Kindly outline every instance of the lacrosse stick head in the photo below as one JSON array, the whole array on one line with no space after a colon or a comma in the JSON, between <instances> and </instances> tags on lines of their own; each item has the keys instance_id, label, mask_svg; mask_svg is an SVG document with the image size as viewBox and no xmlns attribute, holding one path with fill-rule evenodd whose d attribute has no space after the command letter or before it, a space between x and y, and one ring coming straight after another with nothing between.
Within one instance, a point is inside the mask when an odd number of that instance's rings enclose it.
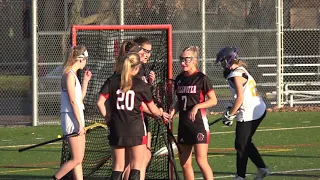
<instances>
[{"instance_id":1,"label":"lacrosse stick head","mask_svg":"<svg viewBox=\"0 0 320 180\"><path fill-rule=\"evenodd\" d=\"M153 156L167 156L169 151L168 152L168 148L166 146L161 148L159 150L153 154ZM177 154L178 153L178 149L176 144L173 142L172 143L172 147L174 154Z\"/></svg>"}]
</instances>

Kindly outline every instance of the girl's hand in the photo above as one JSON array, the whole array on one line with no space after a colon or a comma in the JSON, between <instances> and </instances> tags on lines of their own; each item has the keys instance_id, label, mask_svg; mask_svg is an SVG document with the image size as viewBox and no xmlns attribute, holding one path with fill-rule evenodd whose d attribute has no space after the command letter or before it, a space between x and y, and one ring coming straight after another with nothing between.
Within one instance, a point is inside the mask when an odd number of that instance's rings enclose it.
<instances>
[{"instance_id":1,"label":"girl's hand","mask_svg":"<svg viewBox=\"0 0 320 180\"><path fill-rule=\"evenodd\" d=\"M163 112L162 117L165 124L169 123L170 121L171 123L171 115L169 113L165 112Z\"/></svg>"},{"instance_id":2,"label":"girl's hand","mask_svg":"<svg viewBox=\"0 0 320 180\"><path fill-rule=\"evenodd\" d=\"M149 82L148 80L149 84L152 84L155 80L155 72L154 71L150 71L149 76Z\"/></svg>"},{"instance_id":3,"label":"girl's hand","mask_svg":"<svg viewBox=\"0 0 320 180\"><path fill-rule=\"evenodd\" d=\"M198 111L198 107L196 104L189 113L189 119L191 119L194 123L196 115Z\"/></svg>"},{"instance_id":4,"label":"girl's hand","mask_svg":"<svg viewBox=\"0 0 320 180\"><path fill-rule=\"evenodd\" d=\"M175 111L175 109L170 109L169 114L170 121L172 122L174 117Z\"/></svg>"},{"instance_id":5,"label":"girl's hand","mask_svg":"<svg viewBox=\"0 0 320 180\"><path fill-rule=\"evenodd\" d=\"M78 134L80 135L84 135L85 134L85 130L83 126L81 125L80 124Z\"/></svg>"},{"instance_id":6,"label":"girl's hand","mask_svg":"<svg viewBox=\"0 0 320 180\"><path fill-rule=\"evenodd\" d=\"M87 69L86 68L84 75L84 79L83 80L87 82L91 79L92 75L91 71Z\"/></svg>"}]
</instances>

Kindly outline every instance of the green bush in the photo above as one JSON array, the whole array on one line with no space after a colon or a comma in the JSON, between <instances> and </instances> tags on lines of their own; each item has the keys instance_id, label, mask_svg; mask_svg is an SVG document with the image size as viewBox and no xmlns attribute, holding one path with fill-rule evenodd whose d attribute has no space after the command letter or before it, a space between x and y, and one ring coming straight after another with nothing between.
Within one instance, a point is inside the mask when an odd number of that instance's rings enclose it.
<instances>
[{"instance_id":1,"label":"green bush","mask_svg":"<svg viewBox=\"0 0 320 180\"><path fill-rule=\"evenodd\" d=\"M0 75L0 96L4 97L13 95L16 96L21 96L25 97L28 96L28 93L31 88L30 87L31 83L30 82L30 76L12 76Z\"/></svg>"}]
</instances>

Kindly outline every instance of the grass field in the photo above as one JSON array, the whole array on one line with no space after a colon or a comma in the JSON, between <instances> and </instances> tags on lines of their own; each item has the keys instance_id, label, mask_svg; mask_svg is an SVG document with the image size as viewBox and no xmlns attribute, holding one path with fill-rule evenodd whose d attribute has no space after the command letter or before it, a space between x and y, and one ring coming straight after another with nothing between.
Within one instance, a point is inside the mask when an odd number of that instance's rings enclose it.
<instances>
[{"instance_id":1,"label":"grass field","mask_svg":"<svg viewBox=\"0 0 320 180\"><path fill-rule=\"evenodd\" d=\"M320 179L320 112L275 112L268 114L260 126L254 137L254 141L261 153L266 163L272 172L272 176L265 178L272 180L307 180ZM15 179L25 180L46 179L53 175L59 166L61 151L61 144L57 143L44 146L20 153L19 154L18 149L25 146L56 138L61 133L60 126L41 126L37 127L5 127L0 128L0 135L1 139L0 144L0 179L12 180ZM235 151L233 147L234 141L234 127L227 127L219 123L211 126L211 142L208 157L215 175L215 179L233 179L235 171ZM248 166L248 179L253 179L256 170L253 164L249 161ZM193 159L196 178L201 179L201 174L195 163ZM210 116L208 120L212 121L219 116ZM182 172L177 162L180 174Z\"/></svg>"}]
</instances>

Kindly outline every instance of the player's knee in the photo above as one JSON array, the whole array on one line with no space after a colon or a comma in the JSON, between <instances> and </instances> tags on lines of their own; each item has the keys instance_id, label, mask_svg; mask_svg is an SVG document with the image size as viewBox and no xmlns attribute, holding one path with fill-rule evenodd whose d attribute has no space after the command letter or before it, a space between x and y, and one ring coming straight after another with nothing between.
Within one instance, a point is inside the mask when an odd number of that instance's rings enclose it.
<instances>
[{"instance_id":1,"label":"player's knee","mask_svg":"<svg viewBox=\"0 0 320 180\"><path fill-rule=\"evenodd\" d=\"M180 164L183 169L187 169L192 168L192 164L189 162L184 161L180 161Z\"/></svg>"},{"instance_id":2,"label":"player's knee","mask_svg":"<svg viewBox=\"0 0 320 180\"><path fill-rule=\"evenodd\" d=\"M203 160L197 159L199 160L196 160L198 165L200 169L205 169L208 165L209 167L208 161L205 159L201 159Z\"/></svg>"},{"instance_id":3,"label":"player's knee","mask_svg":"<svg viewBox=\"0 0 320 180\"><path fill-rule=\"evenodd\" d=\"M130 171L129 180L140 180L140 170L135 169L131 169Z\"/></svg>"},{"instance_id":4,"label":"player's knee","mask_svg":"<svg viewBox=\"0 0 320 180\"><path fill-rule=\"evenodd\" d=\"M240 143L236 142L235 145L235 149L238 151L244 152L247 147L247 143Z\"/></svg>"},{"instance_id":5,"label":"player's knee","mask_svg":"<svg viewBox=\"0 0 320 180\"><path fill-rule=\"evenodd\" d=\"M123 172L119 171L112 171L111 178L111 180L121 180L122 178L122 176Z\"/></svg>"}]
</instances>

